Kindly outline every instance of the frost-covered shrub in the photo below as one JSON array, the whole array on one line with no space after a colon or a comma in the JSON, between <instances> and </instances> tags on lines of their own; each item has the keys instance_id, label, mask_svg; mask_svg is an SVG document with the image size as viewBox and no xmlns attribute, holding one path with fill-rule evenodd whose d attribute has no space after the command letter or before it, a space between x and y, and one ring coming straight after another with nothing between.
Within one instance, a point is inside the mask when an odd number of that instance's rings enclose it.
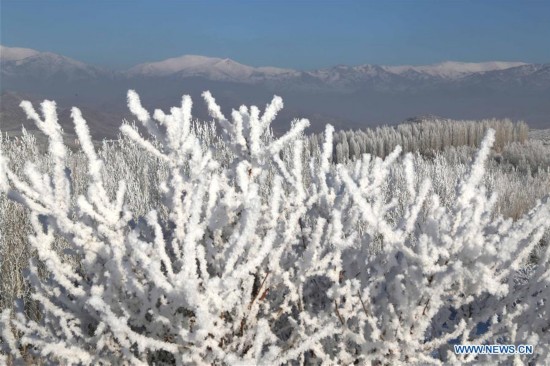
<instances>
[{"instance_id":1,"label":"frost-covered shrub","mask_svg":"<svg viewBox=\"0 0 550 366\"><path fill-rule=\"evenodd\" d=\"M191 128L191 99L184 95L181 106L166 114L157 109L152 116L142 107L136 92L128 92L128 107L153 138L145 139L128 123L120 127L123 134L159 162L160 173L143 168L148 163L131 153L117 164L122 169L135 169L159 186L155 192L134 190L133 194L159 194L158 199L127 197L129 182L119 181L117 190L111 190L114 173L106 168L109 150L95 151L85 122L77 108L71 110L77 134L88 163L85 195L74 192L54 102L44 101L41 118L29 102L21 103L27 114L49 138L49 175L30 162L18 174L0 154L0 189L29 209L32 232L27 241L37 253L28 266L32 299L41 306L41 319L28 318L22 311L1 313L3 360L20 358L20 353L54 363L85 364L241 364L336 363L426 364L457 363L473 359L453 354L450 343L506 343L535 345L535 355L517 356L517 361L543 361L550 356L549 308L550 248L537 246L550 222L550 203L540 202L516 222L492 214L496 200L482 184L484 165L495 137L491 129L466 175L457 185L456 200L443 206L429 179L417 181L413 156L399 157L399 147L384 159L366 155L349 166L330 164L333 155L332 126L327 126L320 154L305 154L307 120L294 121L291 130L277 140L268 128L283 104L276 96L262 114L257 107L233 109L230 123L207 91L203 95L211 114L221 126L220 140ZM402 166L403 178L389 198L386 189L394 166ZM503 355L481 361L510 361ZM61 249L54 245L58 237L68 244ZM535 248L539 259L535 263L528 258Z\"/></svg>"},{"instance_id":2,"label":"frost-covered shrub","mask_svg":"<svg viewBox=\"0 0 550 366\"><path fill-rule=\"evenodd\" d=\"M522 173L535 174L550 170L550 144L544 142L539 140L531 140L526 144L513 143L507 146L502 153L502 158L504 162L511 164L519 169Z\"/></svg>"},{"instance_id":3,"label":"frost-covered shrub","mask_svg":"<svg viewBox=\"0 0 550 366\"><path fill-rule=\"evenodd\" d=\"M492 158L488 159L482 181L489 191L498 195L493 214L501 214L505 217L510 217L516 219L524 215L541 198L550 193L550 170L539 169L536 174L523 174L524 169L529 170L527 166L515 167L505 160L495 159L499 155L492 154ZM440 198L443 205L450 207L455 201L457 196L456 185L467 173L472 162L473 148L462 147L458 148L451 147L435 154L432 158L426 158L417 153L413 157L413 163L417 182L428 177L432 182L433 188ZM392 169L392 178L388 183L387 195L391 196L394 191L390 188L396 185L401 186L404 179L404 173L402 165L394 165ZM525 143L526 151L530 150L530 143ZM547 152L550 157L550 145Z\"/></svg>"}]
</instances>

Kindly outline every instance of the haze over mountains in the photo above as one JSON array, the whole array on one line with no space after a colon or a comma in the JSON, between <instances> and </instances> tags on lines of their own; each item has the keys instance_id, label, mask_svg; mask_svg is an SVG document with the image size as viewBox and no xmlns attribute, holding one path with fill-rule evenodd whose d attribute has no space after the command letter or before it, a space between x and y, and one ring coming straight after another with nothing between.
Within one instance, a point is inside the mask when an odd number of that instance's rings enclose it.
<instances>
[{"instance_id":1,"label":"haze over mountains","mask_svg":"<svg viewBox=\"0 0 550 366\"><path fill-rule=\"evenodd\" d=\"M318 131L328 122L339 128L357 128L397 123L410 117L429 114L458 119L501 118L523 119L533 128L550 128L550 64L528 64L520 62L491 62L477 63L447 62L424 66L340 65L324 69L304 71L271 67L253 67L228 59L189 55L138 65L124 71L114 71L94 66L60 55L28 49L0 46L1 80L0 131L19 131L25 117L18 105L23 98L36 102L46 98L57 100L60 112L60 120L68 132L72 131L68 110L73 104L81 108L96 138L115 136L123 118L131 119L125 104L126 92L130 87L140 93L144 105L150 108L166 108L178 104L183 94L191 94L194 100L194 114L197 118L209 119L199 95L202 91L209 90L220 103L224 112L229 115L231 109L243 104L255 104L262 107L276 94L283 97L286 106L275 129L285 130L292 118L299 117L311 118L312 131Z\"/></svg>"}]
</instances>

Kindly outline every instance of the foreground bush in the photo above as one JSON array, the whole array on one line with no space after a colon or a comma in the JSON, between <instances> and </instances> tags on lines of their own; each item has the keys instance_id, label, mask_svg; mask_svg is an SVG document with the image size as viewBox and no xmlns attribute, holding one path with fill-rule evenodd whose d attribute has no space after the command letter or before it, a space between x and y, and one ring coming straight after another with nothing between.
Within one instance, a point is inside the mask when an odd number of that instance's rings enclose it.
<instances>
[{"instance_id":1,"label":"foreground bush","mask_svg":"<svg viewBox=\"0 0 550 366\"><path fill-rule=\"evenodd\" d=\"M0 187L11 198L29 207L33 233L28 240L38 258L30 262L28 278L32 286L32 299L42 307L38 321L25 316L22 310L2 312L3 361L33 357L55 363L84 364L240 364L335 363L428 364L472 362L474 356L455 356L450 343L534 344L534 355L516 356L516 361L541 361L550 357L549 307L550 249L539 249L537 264L528 259L550 223L550 203L540 203L516 222L493 216L494 199L480 182L495 133L490 129L466 178L458 185L456 200L450 207L441 204L428 179L417 185L411 155L399 161L399 147L384 160L366 155L351 166L331 166L333 129L328 125L321 155L303 162L304 134L308 120L295 120L290 131L279 139L270 138L269 126L282 106L282 100L276 96L262 115L257 107L239 107L228 121L208 91L203 95L212 115L223 128L224 145L231 151L222 165L191 128L191 99L184 95L181 106L166 114L157 109L152 116L141 105L136 92L128 92L128 107L153 137L145 140L131 125L122 125L121 132L167 166L167 174L158 185L163 204L140 218L128 209L125 182L111 195L105 187L105 170L93 147L87 126L78 109L73 108L72 115L81 146L88 159L88 194L73 198L67 156L53 101L42 103L42 118L28 102L21 103L27 114L49 138L50 174L40 174L40 168L28 162L24 170L26 181L13 172L5 158L0 158ZM385 200L382 188L394 164L404 164L405 186L396 186L393 200ZM68 242L66 249L53 246L56 236ZM505 355L492 356L494 362L509 362Z\"/></svg>"}]
</instances>

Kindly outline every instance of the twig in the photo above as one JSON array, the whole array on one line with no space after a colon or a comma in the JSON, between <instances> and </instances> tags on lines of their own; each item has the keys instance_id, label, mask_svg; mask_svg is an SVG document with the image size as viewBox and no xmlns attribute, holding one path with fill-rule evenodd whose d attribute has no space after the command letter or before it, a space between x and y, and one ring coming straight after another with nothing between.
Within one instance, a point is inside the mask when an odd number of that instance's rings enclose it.
<instances>
[{"instance_id":1,"label":"twig","mask_svg":"<svg viewBox=\"0 0 550 366\"><path fill-rule=\"evenodd\" d=\"M255 301L259 296L264 285L270 273L268 270L267 273L259 287L257 294L251 301L249 304L248 309L250 310L252 306ZM265 291L262 296L262 301L265 296L263 296L268 294Z\"/></svg>"},{"instance_id":2,"label":"twig","mask_svg":"<svg viewBox=\"0 0 550 366\"><path fill-rule=\"evenodd\" d=\"M343 318L340 313L338 309L338 305L336 300L334 300L335 307L335 311L339 319L342 324L342 326L345 326L345 323Z\"/></svg>"},{"instance_id":3,"label":"twig","mask_svg":"<svg viewBox=\"0 0 550 366\"><path fill-rule=\"evenodd\" d=\"M358 289L358 296L362 305L364 311L367 316L368 318L369 316L369 315L365 305L363 301L360 293Z\"/></svg>"}]
</instances>

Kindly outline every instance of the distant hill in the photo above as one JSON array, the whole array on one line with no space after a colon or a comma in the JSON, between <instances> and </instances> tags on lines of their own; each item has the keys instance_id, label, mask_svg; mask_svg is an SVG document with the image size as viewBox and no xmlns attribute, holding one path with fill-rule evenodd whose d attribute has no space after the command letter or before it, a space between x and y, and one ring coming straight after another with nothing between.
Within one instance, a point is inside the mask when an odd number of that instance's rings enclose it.
<instances>
[{"instance_id":1,"label":"distant hill","mask_svg":"<svg viewBox=\"0 0 550 366\"><path fill-rule=\"evenodd\" d=\"M477 119L490 117L520 119L525 120L532 128L550 128L550 64L528 64L520 62L487 62L479 63L447 62L426 66L338 65L330 68L306 71L268 67L254 67L241 64L233 60L193 55L187 55L138 65L124 71L113 71L87 64L61 55L29 49L0 46L0 131L19 130L25 117L18 105L22 98L37 102L46 98L56 100L60 108L61 122L68 131L72 129L68 111L74 104L82 109L96 138L116 136L123 118L131 118L125 103L127 89L132 88L142 95L143 103L150 108L167 108L179 103L183 94L190 94L194 100L194 114L197 118L208 119L206 109L200 99L201 92L209 89L220 103L224 112L229 115L231 109L244 104L266 105L275 93L283 97L286 105L274 129L284 131L293 117L311 118L312 131L320 131L327 122L342 128L354 128L397 123L415 115L437 115L454 119Z\"/></svg>"}]
</instances>

